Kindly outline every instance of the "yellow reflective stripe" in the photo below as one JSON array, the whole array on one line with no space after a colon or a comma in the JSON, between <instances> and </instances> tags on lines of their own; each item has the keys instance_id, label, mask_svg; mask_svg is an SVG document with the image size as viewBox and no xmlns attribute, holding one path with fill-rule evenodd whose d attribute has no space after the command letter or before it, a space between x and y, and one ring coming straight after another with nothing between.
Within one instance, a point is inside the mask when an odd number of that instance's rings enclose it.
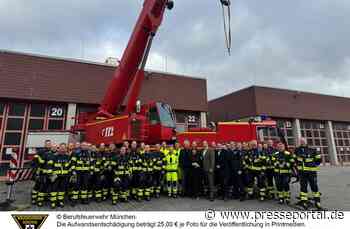
<instances>
[{"instance_id":1,"label":"yellow reflective stripe","mask_svg":"<svg viewBox=\"0 0 350 229\"><path fill-rule=\"evenodd\" d=\"M60 174L64 175L69 173L69 170L57 170L52 173L55 174L60 175Z\"/></svg>"},{"instance_id":2,"label":"yellow reflective stripe","mask_svg":"<svg viewBox=\"0 0 350 229\"><path fill-rule=\"evenodd\" d=\"M38 155L38 160L39 164L44 164L45 162L45 160L44 160L40 157Z\"/></svg>"},{"instance_id":3,"label":"yellow reflective stripe","mask_svg":"<svg viewBox=\"0 0 350 229\"><path fill-rule=\"evenodd\" d=\"M252 166L248 168L252 169L250 170L261 170L261 167Z\"/></svg>"},{"instance_id":4,"label":"yellow reflective stripe","mask_svg":"<svg viewBox=\"0 0 350 229\"><path fill-rule=\"evenodd\" d=\"M275 169L274 171L278 173L289 173L292 171L288 169Z\"/></svg>"},{"instance_id":5,"label":"yellow reflective stripe","mask_svg":"<svg viewBox=\"0 0 350 229\"><path fill-rule=\"evenodd\" d=\"M88 167L77 167L74 169L79 170L86 171L91 169Z\"/></svg>"},{"instance_id":6,"label":"yellow reflective stripe","mask_svg":"<svg viewBox=\"0 0 350 229\"><path fill-rule=\"evenodd\" d=\"M313 195L313 197L320 197L321 195L321 193L319 192L314 192Z\"/></svg>"}]
</instances>

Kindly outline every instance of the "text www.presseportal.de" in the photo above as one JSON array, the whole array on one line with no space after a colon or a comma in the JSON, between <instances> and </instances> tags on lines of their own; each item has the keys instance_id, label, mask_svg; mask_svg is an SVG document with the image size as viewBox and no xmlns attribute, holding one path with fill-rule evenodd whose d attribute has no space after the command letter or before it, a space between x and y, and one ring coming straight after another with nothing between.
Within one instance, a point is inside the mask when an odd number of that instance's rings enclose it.
<instances>
[{"instance_id":1,"label":"text www.presseportal.de","mask_svg":"<svg viewBox=\"0 0 350 229\"><path fill-rule=\"evenodd\" d=\"M344 212L340 211L231 211L227 210L225 211L220 211L219 215L221 219L226 220L255 220L253 221L262 220L340 220L344 219Z\"/></svg>"}]
</instances>

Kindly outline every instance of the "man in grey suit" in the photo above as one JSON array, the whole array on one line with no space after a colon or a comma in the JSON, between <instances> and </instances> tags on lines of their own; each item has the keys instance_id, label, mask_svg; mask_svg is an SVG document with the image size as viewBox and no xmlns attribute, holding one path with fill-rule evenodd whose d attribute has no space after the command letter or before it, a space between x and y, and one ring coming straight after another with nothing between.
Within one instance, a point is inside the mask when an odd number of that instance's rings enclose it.
<instances>
[{"instance_id":1,"label":"man in grey suit","mask_svg":"<svg viewBox=\"0 0 350 229\"><path fill-rule=\"evenodd\" d=\"M202 153L203 157L203 161L204 179L205 183L207 187L207 189L209 193L209 197L210 201L214 201L214 184L215 186L214 179L215 159L215 153L213 149L209 148L208 143L207 141L203 141L203 149Z\"/></svg>"}]
</instances>

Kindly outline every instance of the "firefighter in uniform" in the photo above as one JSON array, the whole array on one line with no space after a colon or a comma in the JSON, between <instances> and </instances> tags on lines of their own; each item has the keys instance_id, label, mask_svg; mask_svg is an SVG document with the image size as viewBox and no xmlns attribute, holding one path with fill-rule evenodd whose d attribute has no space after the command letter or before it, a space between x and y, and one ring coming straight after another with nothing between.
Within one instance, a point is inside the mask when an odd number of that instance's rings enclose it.
<instances>
[{"instance_id":1,"label":"firefighter in uniform","mask_svg":"<svg viewBox=\"0 0 350 229\"><path fill-rule=\"evenodd\" d=\"M46 155L50 152L51 148L51 142L50 140L46 140L43 148L36 149L36 153L32 161L32 167L34 168L35 172L33 177L35 183L31 193L32 204L36 204L40 202L43 203L46 194L45 189L46 186L47 188L47 181L46 176L44 172L44 168L46 161Z\"/></svg>"},{"instance_id":2,"label":"firefighter in uniform","mask_svg":"<svg viewBox=\"0 0 350 229\"><path fill-rule=\"evenodd\" d=\"M143 180L143 184L144 196L145 200L149 201L150 200L152 195L153 195L153 173L154 165L153 154L150 150L150 146L149 145L145 145L144 152L142 156L143 160L142 162L143 164L142 168L143 170L143 176L144 176Z\"/></svg>"},{"instance_id":3,"label":"firefighter in uniform","mask_svg":"<svg viewBox=\"0 0 350 229\"><path fill-rule=\"evenodd\" d=\"M78 149L73 152L71 159L72 163L72 168L71 166L72 172L71 181L74 185L72 195L72 205L74 206L80 198L83 204L89 204L88 195L89 183L91 175L92 170L91 159L91 152L89 151L87 143L83 142L81 145L81 149Z\"/></svg>"},{"instance_id":4,"label":"firefighter in uniform","mask_svg":"<svg viewBox=\"0 0 350 229\"><path fill-rule=\"evenodd\" d=\"M64 208L65 194L67 191L69 184L69 179L71 170L70 165L70 158L68 153L67 148L65 143L61 143L57 152L52 156L48 162L50 168L49 170L51 185L50 200L51 208L56 208L57 205Z\"/></svg>"},{"instance_id":5,"label":"firefighter in uniform","mask_svg":"<svg viewBox=\"0 0 350 229\"><path fill-rule=\"evenodd\" d=\"M92 153L93 177L91 180L94 182L90 182L93 184L93 191L96 202L101 202L102 200L102 191L103 193L102 187L104 175L103 172L104 172L104 168L103 153L98 149L94 147L91 152Z\"/></svg>"},{"instance_id":6,"label":"firefighter in uniform","mask_svg":"<svg viewBox=\"0 0 350 229\"><path fill-rule=\"evenodd\" d=\"M53 184L54 182L52 178L53 172L53 167L55 154L54 149L54 148L58 147L54 144L53 143L51 149L50 153L46 154L44 169L43 170L46 177L46 182L45 182L47 186L45 188L45 192L46 194L44 198L39 200L38 201L38 206L42 206L45 199L48 199L51 205L51 208L55 208L55 206L53 206L53 203L56 203L57 199L56 193L54 191Z\"/></svg>"},{"instance_id":7,"label":"firefighter in uniform","mask_svg":"<svg viewBox=\"0 0 350 229\"><path fill-rule=\"evenodd\" d=\"M258 196L260 200L264 200L265 198L265 193L266 191L264 181L264 176L266 160L266 156L260 151L258 149L258 145L256 140L252 140L250 144L250 149L248 153L246 154L245 158L245 162L248 169L247 180L247 193L249 198L252 198L254 196L254 192L255 178L257 181L257 186L259 190Z\"/></svg>"},{"instance_id":8,"label":"firefighter in uniform","mask_svg":"<svg viewBox=\"0 0 350 229\"><path fill-rule=\"evenodd\" d=\"M108 198L112 187L112 181L113 173L111 164L112 154L112 153L109 148L106 148L104 143L101 143L99 148L103 156L102 155L103 166L102 185L102 199L105 200Z\"/></svg>"},{"instance_id":9,"label":"firefighter in uniform","mask_svg":"<svg viewBox=\"0 0 350 229\"><path fill-rule=\"evenodd\" d=\"M137 145L136 141L133 141L131 145L130 152L130 161L132 165L132 186L131 193L134 199L138 200L140 202L143 197L143 190L141 186L143 176L142 167L142 159L137 149Z\"/></svg>"},{"instance_id":10,"label":"firefighter in uniform","mask_svg":"<svg viewBox=\"0 0 350 229\"><path fill-rule=\"evenodd\" d=\"M114 165L114 170L113 168L114 174L114 187L116 187L116 185L119 190L118 197L121 201L127 202L129 198L130 193L129 190L131 182L132 171L130 165L130 158L127 152L127 151L126 147L121 147L118 157L118 161L116 165L112 164Z\"/></svg>"},{"instance_id":11,"label":"firefighter in uniform","mask_svg":"<svg viewBox=\"0 0 350 229\"><path fill-rule=\"evenodd\" d=\"M120 156L117 154L113 154L111 158L110 163L111 170L113 173L112 178L111 195L112 201L112 205L116 205L119 199L119 197L121 190L121 176L122 176L124 171L120 165Z\"/></svg>"},{"instance_id":12,"label":"firefighter in uniform","mask_svg":"<svg viewBox=\"0 0 350 229\"><path fill-rule=\"evenodd\" d=\"M267 161L266 171L265 171L267 183L267 197L270 199L274 199L275 197L274 177L274 166L272 162L272 159L274 155L276 152L276 150L273 145L273 141L268 139L267 144L264 144L263 147L264 150L268 160Z\"/></svg>"},{"instance_id":13,"label":"firefighter in uniform","mask_svg":"<svg viewBox=\"0 0 350 229\"><path fill-rule=\"evenodd\" d=\"M276 182L276 186L278 195L279 203L282 204L284 203L289 204L290 202L290 186L289 184L292 173L292 168L294 167L295 163L295 159L293 155L285 149L285 145L281 142L279 142L277 146L277 150L278 150L274 155L272 159L274 165L274 169Z\"/></svg>"},{"instance_id":14,"label":"firefighter in uniform","mask_svg":"<svg viewBox=\"0 0 350 229\"><path fill-rule=\"evenodd\" d=\"M181 166L178 166L178 193L183 193L182 185L183 181L182 183L183 177L183 172ZM174 148L175 152L175 153L178 157L179 161L180 159L180 153L182 149L181 144L179 142L175 142Z\"/></svg>"},{"instance_id":15,"label":"firefighter in uniform","mask_svg":"<svg viewBox=\"0 0 350 229\"><path fill-rule=\"evenodd\" d=\"M171 197L177 198L177 187L178 177L177 170L178 172L179 159L175 152L172 145L170 147L167 154L164 159L166 175L166 179L168 196Z\"/></svg>"},{"instance_id":16,"label":"firefighter in uniform","mask_svg":"<svg viewBox=\"0 0 350 229\"><path fill-rule=\"evenodd\" d=\"M305 138L300 138L300 145L295 151L296 156L297 160L297 168L299 172L300 182L300 193L299 195L300 201L297 203L306 209L307 209L309 204L308 201L308 185L310 185L315 206L317 209L321 209L320 198L321 194L318 187L317 180L317 171L319 171L319 166L321 162L321 155L315 150L307 146Z\"/></svg>"},{"instance_id":17,"label":"firefighter in uniform","mask_svg":"<svg viewBox=\"0 0 350 229\"><path fill-rule=\"evenodd\" d=\"M42 180L40 183L41 185L39 189L37 201L37 205L39 206L43 206L44 201L50 199L50 195L51 182L49 178L51 173L51 163L52 157L55 151L56 145L52 143L50 151L47 151L44 155L44 162L42 172Z\"/></svg>"},{"instance_id":18,"label":"firefighter in uniform","mask_svg":"<svg viewBox=\"0 0 350 229\"><path fill-rule=\"evenodd\" d=\"M164 168L165 170L164 159L164 155L160 150L160 145L156 143L155 150L153 153L153 157L154 163L152 179L153 182L154 196L157 198L161 197L160 196L163 178L165 173Z\"/></svg>"},{"instance_id":19,"label":"firefighter in uniform","mask_svg":"<svg viewBox=\"0 0 350 229\"><path fill-rule=\"evenodd\" d=\"M169 152L169 147L168 147L166 142L164 141L163 140L160 150L164 155L164 156L168 156L167 155Z\"/></svg>"},{"instance_id":20,"label":"firefighter in uniform","mask_svg":"<svg viewBox=\"0 0 350 229\"><path fill-rule=\"evenodd\" d=\"M146 152L145 151L146 146L144 142L141 142L140 145L139 153L142 155Z\"/></svg>"}]
</instances>

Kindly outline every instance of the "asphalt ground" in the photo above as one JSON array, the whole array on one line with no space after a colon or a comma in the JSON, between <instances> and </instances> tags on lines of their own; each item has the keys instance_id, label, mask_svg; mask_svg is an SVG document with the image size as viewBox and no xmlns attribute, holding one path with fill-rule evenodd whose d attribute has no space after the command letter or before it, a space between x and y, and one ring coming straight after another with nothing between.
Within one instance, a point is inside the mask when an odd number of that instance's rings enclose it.
<instances>
[{"instance_id":1,"label":"asphalt ground","mask_svg":"<svg viewBox=\"0 0 350 229\"><path fill-rule=\"evenodd\" d=\"M187 198L179 198L175 199L164 196L159 199L153 199L150 201L143 201L141 202L131 201L127 203L119 203L113 207L110 200L100 203L92 202L88 205L79 204L72 208L68 202L65 207L55 209L58 211L142 211L201 211L209 209L222 210L257 210L261 211L268 210L296 210L286 205L279 205L276 201L272 200L261 202L257 200L248 200L241 202L238 200L227 200L229 201L217 200L211 202L203 197L198 200ZM337 210L350 211L350 167L322 167L319 176L319 186L322 194L321 201L323 207L329 210ZM10 205L18 210L35 211L46 210L52 211L48 205L40 208L30 204L30 193L33 182L27 181L25 182L17 183L15 187L15 195L16 201ZM3 181L0 185L0 202L5 202L7 194L7 186ZM292 199L292 203L296 202L299 189L299 184L291 184Z\"/></svg>"}]
</instances>

